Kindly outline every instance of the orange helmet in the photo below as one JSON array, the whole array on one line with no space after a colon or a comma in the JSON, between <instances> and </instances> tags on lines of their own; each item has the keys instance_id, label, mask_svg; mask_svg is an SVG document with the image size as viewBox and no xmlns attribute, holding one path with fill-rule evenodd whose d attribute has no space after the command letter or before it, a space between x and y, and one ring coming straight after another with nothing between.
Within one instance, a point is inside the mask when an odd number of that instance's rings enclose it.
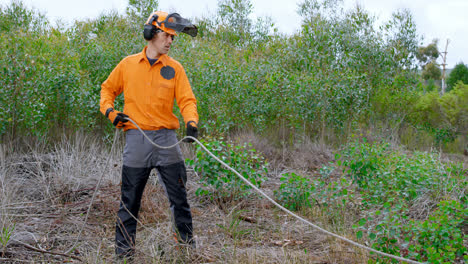
<instances>
[{"instance_id":1,"label":"orange helmet","mask_svg":"<svg viewBox=\"0 0 468 264\"><path fill-rule=\"evenodd\" d=\"M146 21L145 25L151 25L155 26L160 29L171 35L173 35L177 36L177 34L175 30L171 28L166 27L164 22L169 15L167 12L160 11L156 11L149 16L147 22ZM173 20L172 17L169 19Z\"/></svg>"},{"instance_id":2,"label":"orange helmet","mask_svg":"<svg viewBox=\"0 0 468 264\"><path fill-rule=\"evenodd\" d=\"M144 38L150 41L159 29L171 35L176 36L178 35L177 32L182 32L190 35L194 38L197 34L197 27L190 23L190 21L181 17L178 13L173 13L169 14L166 12L160 11L156 11L150 15L144 27Z\"/></svg>"}]
</instances>

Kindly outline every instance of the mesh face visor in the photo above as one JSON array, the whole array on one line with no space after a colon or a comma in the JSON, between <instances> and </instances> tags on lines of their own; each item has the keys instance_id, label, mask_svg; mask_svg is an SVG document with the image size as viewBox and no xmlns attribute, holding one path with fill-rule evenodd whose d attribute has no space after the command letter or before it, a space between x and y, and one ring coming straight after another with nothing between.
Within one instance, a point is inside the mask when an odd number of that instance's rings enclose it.
<instances>
[{"instance_id":1,"label":"mesh face visor","mask_svg":"<svg viewBox=\"0 0 468 264\"><path fill-rule=\"evenodd\" d=\"M178 13L173 13L168 15L164 21L160 22L158 22L159 25L164 24L165 27L168 28L175 30L175 31L185 33L193 37L197 35L198 31L197 27L190 22L190 21L186 19L181 17Z\"/></svg>"}]
</instances>

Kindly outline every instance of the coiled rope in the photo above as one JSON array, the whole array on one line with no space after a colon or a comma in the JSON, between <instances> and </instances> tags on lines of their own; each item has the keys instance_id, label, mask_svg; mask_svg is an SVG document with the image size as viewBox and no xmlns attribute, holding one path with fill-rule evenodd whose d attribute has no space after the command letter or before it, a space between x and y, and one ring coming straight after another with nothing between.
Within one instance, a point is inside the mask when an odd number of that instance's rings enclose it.
<instances>
[{"instance_id":1,"label":"coiled rope","mask_svg":"<svg viewBox=\"0 0 468 264\"><path fill-rule=\"evenodd\" d=\"M183 140L187 139L191 139L195 142L207 152L208 154L225 167L234 173L243 181L264 197L267 199L277 207L288 214L322 232L330 236L337 238L355 246L377 254L397 260L409 263L416 264L423 264L423 263L405 258L386 253L363 245L341 236L326 230L318 226L298 215L289 210L278 203L244 177L234 169L227 164L221 160L210 151L199 141L195 138L190 136L186 136L173 145L167 146L161 146L153 142L139 126L130 118L125 118L129 121L134 124L137 128L152 145L158 148L165 149L169 149L174 147L180 144ZM84 223L75 244L68 252L70 252L76 245L80 237L82 230L86 223L94 198L97 191L103 175L102 174L95 189L95 192L89 206ZM117 128L116 132L113 145L115 144L115 139L117 136ZM112 146L111 151L112 151L114 146Z\"/></svg>"}]
</instances>

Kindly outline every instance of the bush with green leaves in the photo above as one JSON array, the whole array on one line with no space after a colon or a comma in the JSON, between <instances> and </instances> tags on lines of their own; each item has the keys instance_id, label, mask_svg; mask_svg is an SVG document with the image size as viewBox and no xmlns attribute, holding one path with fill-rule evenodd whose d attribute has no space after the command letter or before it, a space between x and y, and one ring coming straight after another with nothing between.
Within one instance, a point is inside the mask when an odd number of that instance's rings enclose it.
<instances>
[{"instance_id":1,"label":"bush with green leaves","mask_svg":"<svg viewBox=\"0 0 468 264\"><path fill-rule=\"evenodd\" d=\"M468 144L468 85L460 83L453 87L453 89L441 96L435 91L427 93L421 96L414 105L414 108L409 117L410 122L420 129L429 132L433 137L435 143L446 151L457 152L461 153ZM458 140L458 145L455 150L448 149L449 143Z\"/></svg>"},{"instance_id":2,"label":"bush with green leaves","mask_svg":"<svg viewBox=\"0 0 468 264\"><path fill-rule=\"evenodd\" d=\"M339 230L345 229L349 227L349 222L353 222L356 214L361 211L361 198L356 186L353 181L345 177L333 177L332 175L338 167L334 164L329 164L319 169L320 177L313 178L312 182L311 197L320 208L323 215L336 224L335 228Z\"/></svg>"},{"instance_id":3,"label":"bush with green leaves","mask_svg":"<svg viewBox=\"0 0 468 264\"><path fill-rule=\"evenodd\" d=\"M448 200L439 202L435 211L429 215L427 219L423 221L419 220L411 220L409 225L405 226L405 230L407 235L406 239L409 243L408 249L409 255L420 261L427 261L431 263L453 263L457 260L468 260L468 250L463 242L468 239L468 235L463 233L463 226L468 225L468 207L455 200Z\"/></svg>"},{"instance_id":4,"label":"bush with green leaves","mask_svg":"<svg viewBox=\"0 0 468 264\"><path fill-rule=\"evenodd\" d=\"M346 229L346 223L352 221L358 240L366 240L373 248L388 253L430 263L457 263L467 258L467 249L464 243L468 237L462 230L468 223L468 200L465 192L468 187L467 170L460 163L443 163L436 153L415 152L411 155L393 148L387 143L369 143L365 141L352 143L336 154L336 161L325 166L320 171L320 177L315 177L309 181L295 175L283 179L283 185L276 193L277 197L281 190L286 190L290 200L282 198L283 205L296 204L305 197L315 202L307 205L317 205L335 223L334 227L340 229L340 222ZM369 263L397 263L396 261L376 256ZM343 177L337 178L336 171L341 168L344 173ZM310 188L304 188L303 182ZM348 219L342 218L346 214Z\"/></svg>"},{"instance_id":5,"label":"bush with green leaves","mask_svg":"<svg viewBox=\"0 0 468 264\"><path fill-rule=\"evenodd\" d=\"M460 82L464 84L468 85L468 67L462 62L458 63L457 63L450 73L447 79L447 91L449 91L452 89Z\"/></svg>"},{"instance_id":6,"label":"bush with green leaves","mask_svg":"<svg viewBox=\"0 0 468 264\"><path fill-rule=\"evenodd\" d=\"M69 131L102 129L103 124L110 129L112 127L99 111L99 96L100 86L113 68L122 58L135 51L135 46L139 44L138 51L143 48L144 41L138 38L123 16L113 13L100 15L97 19L84 22L76 21L73 27L66 29L62 25L51 26L44 15L26 7L21 1L14 1L9 5L0 8L0 45L4 48L0 60L2 67L2 77L0 81L0 135L10 138L26 136L49 140L61 138L63 133Z\"/></svg>"},{"instance_id":7,"label":"bush with green leaves","mask_svg":"<svg viewBox=\"0 0 468 264\"><path fill-rule=\"evenodd\" d=\"M81 95L79 88L81 83L79 71L77 66L78 56L69 49L69 45L66 35L57 29L48 30L48 23L43 14L27 9L21 2L13 1L10 6L0 9L0 23L3 29L0 33L0 44L3 48L0 57L0 63L2 67L2 77L0 81L0 135L8 135L12 138L20 136L34 136L40 138L53 137L58 128L73 127L81 116L73 114L72 104L79 106Z\"/></svg>"},{"instance_id":8,"label":"bush with green leaves","mask_svg":"<svg viewBox=\"0 0 468 264\"><path fill-rule=\"evenodd\" d=\"M250 185L248 185L233 172L224 166L211 156L201 147L197 145L196 150L196 158L192 160L189 159L186 161L189 166L193 166L194 170L200 175L200 182L204 185L196 191L196 195L208 197L213 200L225 202L234 201L244 198L252 194ZM221 140L202 140L201 141L210 152L235 170L254 185L260 187L265 180L268 173L268 165L264 158L249 144L237 145Z\"/></svg>"},{"instance_id":9,"label":"bush with green leaves","mask_svg":"<svg viewBox=\"0 0 468 264\"><path fill-rule=\"evenodd\" d=\"M462 234L461 229L467 222L467 216L468 200L465 193L468 186L467 171L461 164L453 163L443 163L438 157L437 153L430 153L416 152L411 155L390 148L389 144L372 144L365 142L360 143L356 142L351 144L339 155L337 165L343 166L347 175L357 183L362 201L361 208L364 212L364 216L355 226L358 238L364 238L365 233L373 248L396 255L400 255L433 263L448 263L462 259L467 250L463 243L467 236Z\"/></svg>"},{"instance_id":10,"label":"bush with green leaves","mask_svg":"<svg viewBox=\"0 0 468 264\"><path fill-rule=\"evenodd\" d=\"M340 157L339 165L345 166L345 172L357 183L359 187L366 190L366 198L369 203L382 204L390 198L394 198L402 201L406 203L412 203L419 197L426 195L437 197L441 197L443 192L451 192L453 188L459 189L460 171L453 169L451 164L445 165L438 158L437 153L432 153L416 152L411 155L402 153L398 151L390 149L388 143L378 144L365 143L350 143ZM451 171L457 171L455 175L450 174ZM464 185L467 181L462 181Z\"/></svg>"},{"instance_id":11,"label":"bush with green leaves","mask_svg":"<svg viewBox=\"0 0 468 264\"><path fill-rule=\"evenodd\" d=\"M290 210L297 211L303 208L311 207L310 197L311 193L311 184L309 179L305 177L292 172L293 173L287 173L281 176L280 180L281 182L279 189L274 191L275 196L277 200L281 205Z\"/></svg>"},{"instance_id":12,"label":"bush with green leaves","mask_svg":"<svg viewBox=\"0 0 468 264\"><path fill-rule=\"evenodd\" d=\"M408 215L409 209L402 204L392 205L388 203L383 206L382 210L378 210L359 220L359 222L353 226L357 231L357 238L360 239L367 233L367 238L374 249L423 262L434 263L457 263L457 261L468 260L468 250L464 244L464 240L468 239L468 235L463 234L462 228L468 223L468 208L457 201L453 200L447 201L441 201L431 213L424 219L411 219ZM396 261L390 261L393 263L399 263Z\"/></svg>"}]
</instances>

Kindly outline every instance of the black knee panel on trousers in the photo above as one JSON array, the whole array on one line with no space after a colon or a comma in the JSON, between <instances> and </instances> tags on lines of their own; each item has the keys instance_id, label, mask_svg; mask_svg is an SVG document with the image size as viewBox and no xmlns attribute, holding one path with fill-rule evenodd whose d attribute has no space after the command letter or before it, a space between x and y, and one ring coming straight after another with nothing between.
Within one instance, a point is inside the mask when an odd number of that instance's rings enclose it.
<instances>
[{"instance_id":1,"label":"black knee panel on trousers","mask_svg":"<svg viewBox=\"0 0 468 264\"><path fill-rule=\"evenodd\" d=\"M116 253L119 254L132 250L135 244L135 238L138 213L140 208L142 195L150 173L151 168L132 168L123 166L122 171L121 202L117 216L116 231Z\"/></svg>"},{"instance_id":2,"label":"black knee panel on trousers","mask_svg":"<svg viewBox=\"0 0 468 264\"><path fill-rule=\"evenodd\" d=\"M184 162L179 162L177 163L165 166L158 166L157 169L159 172L167 193L172 213L176 231L182 241L186 242L192 239L193 235L192 217L191 214L190 207L187 200L187 194L185 186L187 179L186 170Z\"/></svg>"}]
</instances>

